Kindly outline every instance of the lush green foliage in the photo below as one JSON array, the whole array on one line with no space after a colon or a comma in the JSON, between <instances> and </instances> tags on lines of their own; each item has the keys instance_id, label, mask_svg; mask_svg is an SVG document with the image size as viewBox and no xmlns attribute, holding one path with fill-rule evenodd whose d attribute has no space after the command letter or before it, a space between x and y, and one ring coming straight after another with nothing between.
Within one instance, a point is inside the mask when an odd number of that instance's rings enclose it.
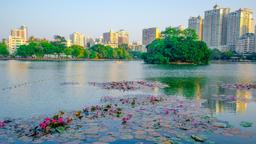
<instances>
[{"instance_id":1,"label":"lush green foliage","mask_svg":"<svg viewBox=\"0 0 256 144\"><path fill-rule=\"evenodd\" d=\"M138 51L129 51L130 55L135 59L143 59L143 58L146 53Z\"/></svg>"},{"instance_id":2,"label":"lush green foliage","mask_svg":"<svg viewBox=\"0 0 256 144\"><path fill-rule=\"evenodd\" d=\"M167 28L163 33L162 31L162 36L161 38L154 41L150 44L147 47L147 53L144 57L144 61L147 63L158 64L166 64L174 62L181 62L199 64L207 64L209 61L211 52L208 48L205 42L201 41L199 41L196 34L194 30L188 29L182 31L177 29L171 28Z\"/></svg>"},{"instance_id":3,"label":"lush green foliage","mask_svg":"<svg viewBox=\"0 0 256 144\"><path fill-rule=\"evenodd\" d=\"M16 52L16 56L25 57L33 57L40 58L51 55L54 55L59 57L61 55L66 57L79 58L103 59L130 59L131 57L127 51L123 48L113 48L108 46L98 45L92 46L91 48L87 49L84 48L80 46L74 45L70 47L66 47L64 44L64 39L58 37L58 39L53 42L43 41L32 41L27 45L23 45L18 48Z\"/></svg>"},{"instance_id":4,"label":"lush green foliage","mask_svg":"<svg viewBox=\"0 0 256 144\"><path fill-rule=\"evenodd\" d=\"M91 58L102 59L131 59L131 57L129 53L123 48L111 48L110 46L96 45L95 45L90 48L89 53L91 54L90 56Z\"/></svg>"},{"instance_id":5,"label":"lush green foliage","mask_svg":"<svg viewBox=\"0 0 256 144\"><path fill-rule=\"evenodd\" d=\"M246 56L246 59L255 61L256 59L256 53L252 53L252 54Z\"/></svg>"},{"instance_id":6,"label":"lush green foliage","mask_svg":"<svg viewBox=\"0 0 256 144\"><path fill-rule=\"evenodd\" d=\"M211 59L214 60L227 60L231 59L231 57L235 56L235 52L229 51L222 52L217 49L213 49L212 51L211 49Z\"/></svg>"},{"instance_id":7,"label":"lush green foliage","mask_svg":"<svg viewBox=\"0 0 256 144\"><path fill-rule=\"evenodd\" d=\"M5 57L9 55L9 52L6 44L4 43L0 43L0 58L1 56Z\"/></svg>"}]
</instances>

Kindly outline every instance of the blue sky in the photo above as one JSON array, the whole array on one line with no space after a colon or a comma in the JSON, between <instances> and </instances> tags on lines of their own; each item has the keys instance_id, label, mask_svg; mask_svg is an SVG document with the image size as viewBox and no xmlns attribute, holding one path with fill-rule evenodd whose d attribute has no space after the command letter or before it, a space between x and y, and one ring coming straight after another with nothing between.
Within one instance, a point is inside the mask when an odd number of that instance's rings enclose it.
<instances>
[{"instance_id":1,"label":"blue sky","mask_svg":"<svg viewBox=\"0 0 256 144\"><path fill-rule=\"evenodd\" d=\"M19 27L21 25L25 25L29 27L29 36L33 35L37 37L45 37L51 39L55 34L59 34L68 37L70 33L77 31L83 33L87 36L96 37L102 35L102 33L110 30L111 29L115 30L124 29L130 32L130 40L141 40L141 32L143 28L152 27L158 27L162 29L169 26L187 25L187 21L190 16L194 16L203 15L204 11L207 10L212 9L213 5L218 4L223 7L230 7L232 11L245 7L253 9L256 13L256 0L0 0L0 38L7 38L11 28Z\"/></svg>"}]
</instances>

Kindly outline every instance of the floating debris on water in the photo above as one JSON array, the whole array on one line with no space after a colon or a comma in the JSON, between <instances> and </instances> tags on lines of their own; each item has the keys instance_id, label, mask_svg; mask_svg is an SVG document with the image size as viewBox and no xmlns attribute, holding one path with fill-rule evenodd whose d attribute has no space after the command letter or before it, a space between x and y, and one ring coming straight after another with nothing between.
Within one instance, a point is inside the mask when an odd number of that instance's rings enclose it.
<instances>
[{"instance_id":1,"label":"floating debris on water","mask_svg":"<svg viewBox=\"0 0 256 144\"><path fill-rule=\"evenodd\" d=\"M93 82L89 82L90 85L99 87L105 89L112 90L110 89L116 90L120 90L124 91L135 90L149 88L153 89L156 88L163 88L167 86L157 82L136 81L122 81L120 82L109 82L101 83Z\"/></svg>"},{"instance_id":2,"label":"floating debris on water","mask_svg":"<svg viewBox=\"0 0 256 144\"><path fill-rule=\"evenodd\" d=\"M196 141L200 142L204 142L205 140L205 138L195 135L191 135L191 138L195 140Z\"/></svg>"},{"instance_id":3,"label":"floating debris on water","mask_svg":"<svg viewBox=\"0 0 256 144\"><path fill-rule=\"evenodd\" d=\"M252 89L256 89L256 84L254 83L235 83L233 84L222 84L221 86L222 88L235 89L241 89L241 90L245 89L249 90Z\"/></svg>"},{"instance_id":4,"label":"floating debris on water","mask_svg":"<svg viewBox=\"0 0 256 144\"><path fill-rule=\"evenodd\" d=\"M232 128L228 127L228 122L224 122L210 116L208 109L201 107L201 102L199 105L195 105L195 101L177 97L161 95L145 95L138 97L132 95L129 97L112 99L99 105L86 106L83 110L72 112L61 112L49 118L43 118L43 122L41 117L29 120L13 120L12 122L6 123L4 129L0 130L0 139L11 136L20 141L51 141L66 142L66 138L70 140L75 137L84 142L113 142L122 139L130 139L137 138L148 141L155 142L161 142L166 136L166 134L171 133L168 136L171 140L178 135L185 134L185 135L178 139L185 141L190 137L196 141L208 141L196 134L205 132L228 133L231 135ZM107 132L111 132L111 136L104 140L105 135ZM125 131L126 135L119 135ZM3 139L7 141L9 139Z\"/></svg>"},{"instance_id":5,"label":"floating debris on water","mask_svg":"<svg viewBox=\"0 0 256 144\"><path fill-rule=\"evenodd\" d=\"M178 143L211 142L208 138L201 136L206 133L229 136L236 136L244 134L240 129L231 127L227 121L222 121L213 116L208 108L203 106L203 101L195 100L189 100L181 97L165 95L143 94L130 94L119 97L107 96L102 97L99 105L89 105L79 110L71 112L66 112L62 111L50 117L44 116L34 117L30 119L7 119L0 122L0 141L4 141L8 143L22 142L27 143L38 143L49 142L64 143L68 142L83 143L117 143L123 140L152 143ZM89 83L93 85L108 89L113 89L126 91L145 88L161 87L162 85L138 81L140 82L122 82L100 83ZM233 100L233 97L229 97L224 100ZM249 127L253 123L244 123ZM247 136L251 134L246 133Z\"/></svg>"},{"instance_id":6,"label":"floating debris on water","mask_svg":"<svg viewBox=\"0 0 256 144\"><path fill-rule=\"evenodd\" d=\"M60 83L61 86L70 85L79 85L79 82L64 82Z\"/></svg>"}]
</instances>

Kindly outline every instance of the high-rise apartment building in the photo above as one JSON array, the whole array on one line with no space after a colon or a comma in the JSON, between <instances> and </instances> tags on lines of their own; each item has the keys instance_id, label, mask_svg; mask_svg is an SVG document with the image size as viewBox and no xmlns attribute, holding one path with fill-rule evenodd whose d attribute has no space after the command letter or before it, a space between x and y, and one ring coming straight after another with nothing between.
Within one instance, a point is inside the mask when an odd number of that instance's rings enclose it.
<instances>
[{"instance_id":1,"label":"high-rise apartment building","mask_svg":"<svg viewBox=\"0 0 256 144\"><path fill-rule=\"evenodd\" d=\"M150 44L150 43L156 39L160 38L161 34L160 30L158 29L160 28L155 28L157 27L153 28L143 29L142 36L142 44L146 46Z\"/></svg>"},{"instance_id":2,"label":"high-rise apartment building","mask_svg":"<svg viewBox=\"0 0 256 144\"><path fill-rule=\"evenodd\" d=\"M219 48L219 47L227 44L227 16L230 12L230 9L228 8L221 8L217 5L215 5L213 10L211 10L205 11L205 14L203 28L203 39L207 44L210 48Z\"/></svg>"},{"instance_id":3,"label":"high-rise apartment building","mask_svg":"<svg viewBox=\"0 0 256 144\"><path fill-rule=\"evenodd\" d=\"M69 39L67 39L66 44L67 47L71 47L72 45L72 41Z\"/></svg>"},{"instance_id":4,"label":"high-rise apartment building","mask_svg":"<svg viewBox=\"0 0 256 144\"><path fill-rule=\"evenodd\" d=\"M113 32L111 29L110 32L103 33L103 43L106 45L110 46L114 48L118 47L118 33L117 32Z\"/></svg>"},{"instance_id":5,"label":"high-rise apartment building","mask_svg":"<svg viewBox=\"0 0 256 144\"><path fill-rule=\"evenodd\" d=\"M16 29L12 29L9 37L8 42L9 51L11 54L15 52L17 48L21 45L27 44L28 40L28 30L26 26L21 26L21 27Z\"/></svg>"},{"instance_id":6,"label":"high-rise apartment building","mask_svg":"<svg viewBox=\"0 0 256 144\"><path fill-rule=\"evenodd\" d=\"M80 46L85 47L85 36L83 34L76 32L74 32L74 33L70 35L70 40L71 38L72 45L76 45Z\"/></svg>"},{"instance_id":7,"label":"high-rise apartment building","mask_svg":"<svg viewBox=\"0 0 256 144\"><path fill-rule=\"evenodd\" d=\"M190 17L188 23L188 28L191 29L195 30L196 34L197 32L198 38L199 40L203 40L203 18L200 16L196 17Z\"/></svg>"},{"instance_id":8,"label":"high-rise apartment building","mask_svg":"<svg viewBox=\"0 0 256 144\"><path fill-rule=\"evenodd\" d=\"M119 46L121 44L127 44L128 46L129 42L129 33L127 31L121 30L118 32L118 42Z\"/></svg>"},{"instance_id":9,"label":"high-rise apartment building","mask_svg":"<svg viewBox=\"0 0 256 144\"><path fill-rule=\"evenodd\" d=\"M253 33L247 33L245 34L237 40L236 47L235 51L238 53L242 54L247 53L247 54L250 53L255 53L256 51L256 35Z\"/></svg>"},{"instance_id":10,"label":"high-rise apartment building","mask_svg":"<svg viewBox=\"0 0 256 144\"><path fill-rule=\"evenodd\" d=\"M147 50L145 46L146 45L142 45L141 42L133 42L129 45L129 49L133 51L146 52Z\"/></svg>"},{"instance_id":11,"label":"high-rise apartment building","mask_svg":"<svg viewBox=\"0 0 256 144\"><path fill-rule=\"evenodd\" d=\"M256 35L256 24L254 28L254 32Z\"/></svg>"},{"instance_id":12,"label":"high-rise apartment building","mask_svg":"<svg viewBox=\"0 0 256 144\"><path fill-rule=\"evenodd\" d=\"M243 35L247 33L254 33L254 24L253 15L253 11L250 9L244 8L246 9L240 9L234 12L231 12L227 17L227 25L228 23L227 32L227 43L230 49L234 51L235 49L236 44L239 38Z\"/></svg>"}]
</instances>

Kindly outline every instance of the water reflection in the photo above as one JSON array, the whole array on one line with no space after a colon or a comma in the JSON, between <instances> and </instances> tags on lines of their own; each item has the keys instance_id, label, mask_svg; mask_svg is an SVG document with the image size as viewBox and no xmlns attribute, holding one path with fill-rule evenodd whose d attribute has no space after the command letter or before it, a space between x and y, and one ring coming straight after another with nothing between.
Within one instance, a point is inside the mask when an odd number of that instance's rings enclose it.
<instances>
[{"instance_id":1,"label":"water reflection","mask_svg":"<svg viewBox=\"0 0 256 144\"><path fill-rule=\"evenodd\" d=\"M237 90L236 95L238 99L236 102L236 112L246 112L248 103L251 99L252 97L252 91L247 90L249 91L241 90Z\"/></svg>"},{"instance_id":2,"label":"water reflection","mask_svg":"<svg viewBox=\"0 0 256 144\"><path fill-rule=\"evenodd\" d=\"M206 107L210 108L211 112L214 113L222 113L226 112L233 113L243 113L247 111L248 105L248 104L251 100L253 96L253 91L251 90L246 90L226 89L221 87L220 84L216 83L211 83L214 81L210 78L204 77L160 77L156 78L151 78L148 80L159 81L168 85L169 87L164 89L164 93L168 94L169 95L173 95L184 96L190 99L205 100L206 100L205 105ZM220 99L213 99L213 97L219 97L217 96L224 97L230 97L234 96L238 99L234 102ZM248 79L247 82L249 82ZM224 81L227 82L229 81Z\"/></svg>"},{"instance_id":3,"label":"water reflection","mask_svg":"<svg viewBox=\"0 0 256 144\"><path fill-rule=\"evenodd\" d=\"M0 61L0 99L0 117L23 116L29 116L34 113L43 114L53 113L61 109L69 110L73 110L81 108L86 104L92 104L97 103L101 96L111 95L120 96L123 92L111 92L93 88L88 86L86 82L103 82L112 81L135 80L148 80L159 81L170 86L162 90L156 89L153 92L157 94L163 92L169 95L176 95L183 96L189 99L206 100L205 106L209 108L213 114L224 114L231 113L240 116L244 115L249 116L248 111L253 109L255 105L254 99L256 95L256 90L244 90L226 89L219 86L224 83L253 83L256 77L256 65L252 64L213 64L206 66L178 66L172 65L168 66L164 65L146 65L141 62L115 62L111 61L97 62L32 62L10 61ZM213 96L224 96L236 96L238 99L234 102L230 102L217 99L212 99ZM1 89L25 83L26 82L25 86L4 91ZM72 85L60 86L64 82L79 82L79 85Z\"/></svg>"},{"instance_id":4,"label":"water reflection","mask_svg":"<svg viewBox=\"0 0 256 144\"><path fill-rule=\"evenodd\" d=\"M168 94L169 95L175 95L184 96L188 98L191 98L202 99L203 87L204 89L206 79L205 78L201 78L185 77L162 77L158 78L151 78L148 80L159 81L168 85L170 87L168 87L164 89L164 93Z\"/></svg>"}]
</instances>

